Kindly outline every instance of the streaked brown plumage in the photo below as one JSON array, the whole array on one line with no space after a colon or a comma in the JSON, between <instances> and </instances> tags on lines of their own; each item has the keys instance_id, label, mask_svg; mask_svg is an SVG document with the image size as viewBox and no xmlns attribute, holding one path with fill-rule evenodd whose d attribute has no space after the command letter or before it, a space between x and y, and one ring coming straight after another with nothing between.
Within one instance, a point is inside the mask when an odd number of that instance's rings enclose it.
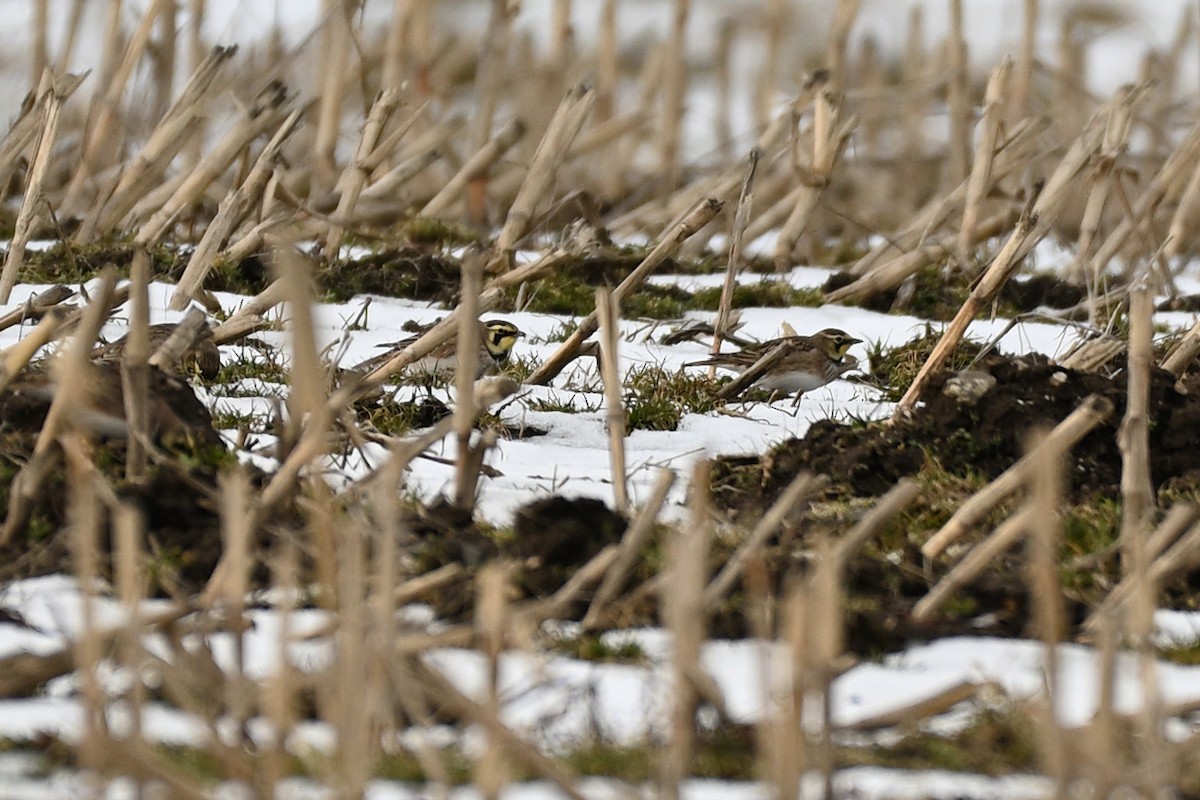
<instances>
[{"instance_id":1,"label":"streaked brown plumage","mask_svg":"<svg viewBox=\"0 0 1200 800\"><path fill-rule=\"evenodd\" d=\"M494 319L479 323L480 347L476 365L477 379L496 372L506 363L518 338L526 335L514 325L504 320ZM452 339L437 348L427 356L415 362L406 369L409 375L436 375L442 377L453 376L457 365L457 339ZM379 345L390 349L386 352L350 367L352 372L367 373L390 361L393 357L418 339L419 335L399 341Z\"/></svg>"},{"instance_id":2,"label":"streaked brown plumage","mask_svg":"<svg viewBox=\"0 0 1200 800\"><path fill-rule=\"evenodd\" d=\"M148 435L166 446L223 446L220 437L215 430L207 407L198 400L192 387L183 378L151 367L147 372L147 404L145 408ZM77 397L73 423L103 438L122 439L130 435L124 402L124 381L117 359L106 359L86 365L87 374L82 397ZM22 378L0 394L0 416L6 424L17 429L35 428L41 425L59 387L49 370L30 368Z\"/></svg>"},{"instance_id":3,"label":"streaked brown plumage","mask_svg":"<svg viewBox=\"0 0 1200 800\"><path fill-rule=\"evenodd\" d=\"M205 381L214 379L220 371L220 354L211 328L205 324L200 330L195 341L184 353L174 372L186 371L194 367ZM112 342L98 347L93 352L93 358L99 360L119 359L123 354L128 342L128 334ZM149 351L151 355L171 336L177 326L172 323L149 325Z\"/></svg>"},{"instance_id":4,"label":"streaked brown plumage","mask_svg":"<svg viewBox=\"0 0 1200 800\"><path fill-rule=\"evenodd\" d=\"M733 352L718 354L704 360L688 363L683 366L716 366L742 373L781 345L786 349L780 360L754 384L768 390L778 390L789 394L810 391L831 382L858 365L858 360L847 352L850 347L862 341L838 329L827 328L809 336L790 336L765 341Z\"/></svg>"}]
</instances>

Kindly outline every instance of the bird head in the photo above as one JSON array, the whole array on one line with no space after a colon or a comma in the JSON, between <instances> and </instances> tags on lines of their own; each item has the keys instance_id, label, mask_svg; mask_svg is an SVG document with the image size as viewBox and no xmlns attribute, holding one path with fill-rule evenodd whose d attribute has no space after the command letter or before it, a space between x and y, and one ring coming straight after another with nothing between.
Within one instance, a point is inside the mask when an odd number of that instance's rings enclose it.
<instances>
[{"instance_id":1,"label":"bird head","mask_svg":"<svg viewBox=\"0 0 1200 800\"><path fill-rule=\"evenodd\" d=\"M486 348L495 361L506 361L518 338L526 336L521 330L511 323L504 320L494 319L483 323L482 329Z\"/></svg>"},{"instance_id":2,"label":"bird head","mask_svg":"<svg viewBox=\"0 0 1200 800\"><path fill-rule=\"evenodd\" d=\"M813 335L812 338L829 358L836 361L843 359L850 347L863 341L853 337L840 329L826 328Z\"/></svg>"}]
</instances>

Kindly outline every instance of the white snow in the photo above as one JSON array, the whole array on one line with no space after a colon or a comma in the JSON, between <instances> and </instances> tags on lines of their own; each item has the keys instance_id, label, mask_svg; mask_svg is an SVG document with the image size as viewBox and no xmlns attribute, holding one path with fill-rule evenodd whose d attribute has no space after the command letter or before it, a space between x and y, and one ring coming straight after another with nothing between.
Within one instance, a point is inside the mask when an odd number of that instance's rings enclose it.
<instances>
[{"instance_id":1,"label":"white snow","mask_svg":"<svg viewBox=\"0 0 1200 800\"><path fill-rule=\"evenodd\" d=\"M670 637L661 630L608 633L609 640L635 639L648 658L642 664L596 664L549 653L504 653L500 673L504 720L553 752L600 733L612 742L639 742L665 729ZM478 510L484 518L503 525L520 504L556 492L611 500L612 491L602 394L595 367L581 364L547 387L528 387L499 411L504 422L544 428L545 437L501 441L490 462L502 474L484 480ZM1015 700L1036 696L1045 686L1044 649L1036 642L960 637L912 646L877 663L861 663L836 680L833 691L834 719L840 726L875 717L963 682L998 687ZM684 474L698 458L763 451L823 418L886 417L891 407L873 390L844 380L807 394L794 410L788 403L735 405L727 413L685 416L676 432L634 431L626 441L632 499L643 499L661 468ZM1125 22L1092 32L1087 87L1103 97L1137 76L1146 46L1167 47L1190 0L1114 0L1107 5L1128 11ZM0 622L0 655L53 652L77 642L83 623L81 594L71 578L56 576L14 583L0 590L0 608L20 614L28 626ZM858 798L1038 798L1050 795L1050 782L1038 776L995 777L854 767L837 773L837 793ZM761 720L786 673L775 646L755 641L712 641L705 644L702 658L736 720ZM365 330L346 331L366 298L317 308L318 346L337 350L347 365L378 354L377 345L403 337L404 321L430 322L445 312L426 303L372 297ZM276 22L290 45L306 40L320 21L320 0L207 0L206 41L260 47ZM324 611L304 610L284 619L273 610L255 610L243 644L246 674L261 679L276 673L281 650L299 670L317 670L333 656L329 638L297 639L329 623ZM925 330L925 320L827 305L819 309L744 309L744 336L761 339L778 335L786 322L802 333L836 325L873 344L896 345ZM83 722L75 677L56 679L42 697L0 701L0 738L23 743L45 732L76 742ZM865 0L852 39L874 36L887 60L901 51L911 8L924 10L926 41L931 47L947 33L944 1ZM973 0L965 5L971 63L978 73L1018 47L1020 25L1014 0ZM90 790L91 777L71 770L41 776L37 760L20 753L0 753L0 798L77 798ZM1086 725L1097 704L1097 654L1085 646L1063 645L1056 713L1065 725ZM622 324L621 368L657 365L671 371L706 354L704 343L659 346L660 326L627 319ZM1071 343L1065 328L1044 323L980 320L968 332L979 341L999 336L1002 351L1059 354ZM672 0L621 2L619 20L621 47L648 48L668 31ZM702 162L714 149L712 79L695 79L684 122L686 158ZM152 740L174 744L202 744L211 733L201 719L163 705L146 705L143 729ZM689 28L689 61L707 65L718 25L745 5L724 0L696 0ZM259 380L201 395L218 412L266 415L281 387ZM484 658L471 650L439 650L429 657L462 691L479 696L486 676ZM31 3L6 0L0 40L11 63L28 60ZM1170 703L1200 700L1200 668L1161 663L1156 666L1162 700ZM558 346L550 339L565 319L547 314L510 314L509 318L530 334L518 354L544 358ZM693 780L683 789L686 800L767 800L765 785ZM1160 610L1155 617L1160 643L1183 646L1200 639L1200 613ZM452 470L431 460L415 461L407 489L429 498L449 487ZM1046 2L1037 35L1040 52L1052 67L1063 18L1071 2ZM1117 664L1117 710L1127 714L1142 706L1137 666L1124 655ZM485 26L487 2L448 0L437 7L463 33ZM815 35L808 46L822 49L834 3L802 0L792 5ZM353 481L385 457L382 448L370 448L342 465L327 464L331 481ZM543 41L554 0L526 0L517 27ZM574 35L582 47L594 45L599 2L572 4ZM795 287L821 286L831 271L802 266L782 276L739 275L740 283L783 279ZM322 725L299 727L291 746L329 752L333 733ZM756 49L741 42L735 50L735 82L747 87L759 69ZM430 796L427 788L376 781L367 790L371 800ZM93 624L104 630L124 623L129 611L103 596L92 610ZM733 127L741 147L751 126L751 91L736 91ZM506 787L505 800L534 800L560 796L554 786L533 782ZM724 276L655 276L651 281L692 290L721 285ZM100 35L84 35L69 70L96 68ZM1056 244L1042 243L1031 260L1041 269L1060 268L1071 256ZM332 798L331 790L294 779L285 785L281 798ZM165 306L173 287L156 284L151 289L152 322L178 320ZM603 800L623 796L615 782L590 778L580 784L585 797ZM0 81L0 108L15 109L28 86L10 78ZM391 3L365 3L364 29L380 34ZM222 632L208 641L221 668L232 668L233 641ZM969 703L930 721L931 729L951 730L969 720ZM83 32L101 31L106 4L86 3ZM268 330L256 336L288 361L286 333ZM534 400L562 401L586 410L576 414L532 410ZM1196 314L1164 311L1155 318L1175 329L1193 325ZM0 314L13 309L46 286L20 285ZM137 797L133 784L119 779L105 787L106 798ZM263 452L239 454L269 469L271 436L257 436ZM21 325L0 332L0 348L12 344L29 330ZM668 514L679 515L686 487L680 481L670 497ZM770 254L774 238L769 234L747 245L750 253ZM50 0L51 20L66 19L69 0ZM223 308L235 311L247 298L218 292ZM102 331L110 340L126 332L120 315ZM1178 281L1183 292L1200 292L1200 279L1185 275ZM1195 70L1183 69L1181 91L1195 91ZM475 800L476 789L451 789L451 800ZM140 15L149 0L130 0L124 15ZM804 796L818 796L818 775L807 775ZM240 787L227 785L213 796L245 797ZM1173 736L1193 732L1194 722L1174 723ZM146 601L138 613L162 611L167 603ZM246 347L224 347L223 357L245 355ZM436 453L453 459L454 443L446 441ZM1183 64L1196 63L1194 43L1183 54ZM169 654L162 640L146 641L159 654ZM122 677L110 669L105 685L118 685ZM851 352L865 361L868 348L861 344ZM931 134L946 126L932 119ZM111 723L125 724L118 708ZM55 54L61 31L49 43Z\"/></svg>"},{"instance_id":2,"label":"white snow","mask_svg":"<svg viewBox=\"0 0 1200 800\"><path fill-rule=\"evenodd\" d=\"M610 643L637 642L644 656L640 662L624 664L582 661L551 652L504 652L499 659L498 684L502 721L552 754L595 740L619 745L658 740L669 727L671 636L658 629L616 631L605 636ZM832 695L834 725L841 727L910 705L961 683L998 688L1010 702L1041 696L1045 684L1044 647L1037 642L969 637L954 637L912 646L877 663L861 663L834 680ZM790 678L781 645L750 640L713 641L703 644L700 663L714 681L733 720L749 724L761 722ZM70 647L81 631L81 594L70 578L58 577L15 582L0 597L0 609L19 612L38 632L0 622L0 653L49 651L49 646ZM82 733L82 708L77 694L66 687L36 698L0 701L0 739L23 741L48 733L75 742ZM1057 716L1067 726L1086 725L1098 708L1098 653L1084 646L1060 645ZM327 612L302 609L286 619L289 660L304 673L322 669L331 655ZM1014 797L1044 785L1034 778L991 779L935 773L906 773L905 788L925 787L923 797L968 790L971 796ZM278 611L254 610L244 641L244 670L258 680L274 673L285 621ZM201 746L213 733L200 718L156 703L143 708L142 729L151 740L177 745ZM488 673L486 658L475 650L443 649L430 652L426 659L468 696L483 699ZM1158 663L1159 700L1167 704L1200 701L1200 667ZM1129 715L1142 707L1139 670L1132 655L1117 658L1116 712ZM885 770L846 770L837 778L873 797L908 797L883 779L896 773ZM289 740L292 748L327 750L333 745L326 725L301 726ZM1178 637L1180 630L1200 631L1200 613L1159 613L1160 632ZM946 732L970 721L970 702L924 723L926 728ZM122 622L123 613L111 600L97 599L93 615L101 629ZM219 666L233 670L230 635L218 632L208 639ZM116 705L109 722L118 732L128 724L128 708ZM146 641L153 651L169 658L170 652L152 636ZM266 735L262 721L251 721L252 735ZM1196 723L1179 723L1186 732L1194 735ZM164 607L162 602L147 604L147 610Z\"/></svg>"},{"instance_id":3,"label":"white snow","mask_svg":"<svg viewBox=\"0 0 1200 800\"><path fill-rule=\"evenodd\" d=\"M499 662L503 720L550 752L561 752L599 735L606 742L633 743L660 738L668 724L670 638L663 631L609 633L611 641L636 640L647 658L644 664L608 664L579 661L551 652L506 652ZM612 490L603 396L594 364L579 364L547 387L526 387L498 410L505 423L545 429L544 437L501 441L489 462L501 474L483 480L478 513L501 525L524 503L555 492L611 500ZM837 678L832 691L834 723L843 727L899 709L963 683L996 688L1015 702L1040 695L1045 684L1043 648L1036 642L975 638L952 638L912 646L877 663L862 663ZM685 478L696 459L731 453L760 453L823 418L881 417L891 410L874 390L842 379L804 396L799 404L734 404L726 412L685 416L675 432L633 431L625 441L633 501L645 498L660 469L673 469ZM23 651L44 654L72 645L83 625L81 596L72 578L54 576L11 584L0 592L0 607L19 613L29 626L0 624L0 656ZM753 724L769 712L788 673L777 646L756 641L709 641L701 656L735 721ZM275 610L257 609L243 643L243 668L249 677L264 680L277 672L280 651L303 672L319 669L333 657L332 642L320 634L331 621L325 611L301 610L285 621ZM375 355L378 344L402 337L404 321L429 322L445 313L427 303L372 297L364 329L347 330L366 298L315 307L318 347L339 344L343 364ZM801 332L838 325L873 343L897 344L925 330L924 320L826 304L823 308L743 309L744 336L762 338L779 335L785 322ZM864 797L953 796L1035 797L1045 785L1037 778L1000 780L910 772L900 785L889 771L852 770L837 777ZM82 715L75 676L56 679L43 697L0 703L0 738L25 741L45 732L73 742L81 735ZM1057 714L1065 726L1086 725L1098 707L1097 654L1085 646L1065 645L1060 648ZM658 344L664 326L635 320L622 321L621 369L656 365L670 371L707 353L705 343ZM1061 326L997 319L974 322L969 335L982 341L1008 331L999 345L1004 351L1056 354L1071 342ZM143 728L155 741L202 745L213 733L201 719L159 703L146 706ZM485 658L473 650L438 650L428 659L467 695L481 697L487 673ZM280 385L250 380L200 393L217 410L266 413ZM1168 705L1200 701L1200 667L1158 664L1160 700ZM530 334L518 354L546 358L558 345L549 339L567 319L556 315L520 313L506 315ZM407 489L427 498L450 489L453 469L435 461L417 459L407 479ZM1156 616L1163 644L1185 644L1200 637L1200 614L1162 611ZM1117 663L1116 709L1131 714L1143 705L1136 663L1124 655ZM387 456L382 447L369 446L359 455L326 467L335 484L357 479ZM930 730L949 733L969 723L979 705L968 702L926 722ZM103 593L93 609L94 624L103 629L122 625L128 612ZM309 724L293 734L291 746L329 751L332 730ZM207 641L219 666L232 670L235 651L229 633L216 633ZM164 310L172 287L155 283L151 292L154 321L179 318ZM285 367L290 359L286 332L259 333ZM779 278L801 287L823 282L824 272L803 267ZM654 280L692 288L715 284L721 276L661 276ZM681 516L687 487L684 479L670 494L668 515ZM540 400L570 403L581 412L540 411L530 406ZM269 436L259 436L258 455L242 454L270 467ZM120 312L104 331L110 338L124 333L127 324ZM411 789L377 784L377 796L401 796ZM103 682L113 691L126 679L109 668ZM223 293L218 299L227 310L236 309L245 299ZM19 287L8 310L42 287ZM129 722L119 704L109 720L117 729ZM453 440L435 447L434 454L454 459ZM171 657L164 642L150 638L146 643L160 656ZM1173 722L1172 736L1192 734L1191 723ZM1191 324L1195 316L1172 311L1172 324ZM165 601L140 607L140 615L163 610ZM703 797L709 786L693 781L690 793ZM859 344L852 352L865 361L868 347ZM16 333L0 332L1 344Z\"/></svg>"}]
</instances>

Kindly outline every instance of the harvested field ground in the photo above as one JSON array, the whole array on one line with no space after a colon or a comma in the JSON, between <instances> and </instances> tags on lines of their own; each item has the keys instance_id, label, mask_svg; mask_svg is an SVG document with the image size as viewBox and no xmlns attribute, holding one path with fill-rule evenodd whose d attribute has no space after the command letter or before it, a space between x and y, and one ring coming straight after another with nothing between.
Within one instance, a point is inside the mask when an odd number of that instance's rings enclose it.
<instances>
[{"instance_id":1,"label":"harvested field ground","mask_svg":"<svg viewBox=\"0 0 1200 800\"><path fill-rule=\"evenodd\" d=\"M1116 429L1127 405L1122 369L1114 377L1065 369L1038 355L1015 357L989 355L976 366L996 381L978 401L966 402L947 393L946 383L955 374L942 372L931 379L920 395L920 412L895 424L850 424L819 420L803 438L789 440L760 458L758 482L762 492L729 499L729 506L758 508L773 502L799 471L810 471L835 476L835 488L846 497L879 497L902 478L918 474L931 460L953 475L973 474L987 480L995 479L1023 455L1034 432L1050 430L1093 395L1112 404L1113 414L1073 448L1066 461L1066 500L1076 503L1119 499L1122 468ZM1200 485L1200 383L1194 375L1181 380L1161 369L1151 375L1150 402L1150 473L1153 490L1192 498ZM730 470L742 468L731 462Z\"/></svg>"},{"instance_id":2,"label":"harvested field ground","mask_svg":"<svg viewBox=\"0 0 1200 800\"><path fill-rule=\"evenodd\" d=\"M899 13L888 4L656 0L271 3L14 3L0 85L8 127L0 142L0 666L0 796L386 798L479 796L878 798L1200 797L1200 284L1196 263L1200 175L1195 4L941 3ZM707 359L764 346L745 377Z\"/></svg>"}]
</instances>

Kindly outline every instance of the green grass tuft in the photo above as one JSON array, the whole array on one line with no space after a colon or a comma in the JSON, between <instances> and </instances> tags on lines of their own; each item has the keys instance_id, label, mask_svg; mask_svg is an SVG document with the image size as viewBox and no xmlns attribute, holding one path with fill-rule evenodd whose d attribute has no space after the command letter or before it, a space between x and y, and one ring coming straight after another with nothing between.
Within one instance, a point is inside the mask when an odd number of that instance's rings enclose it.
<instances>
[{"instance_id":1,"label":"green grass tuft","mask_svg":"<svg viewBox=\"0 0 1200 800\"><path fill-rule=\"evenodd\" d=\"M705 376L686 373L682 371L668 372L657 365L633 368L626 374L624 403L627 414L627 430L675 431L685 413L703 414L715 410L720 404L714 399L719 383Z\"/></svg>"},{"instance_id":2,"label":"green grass tuft","mask_svg":"<svg viewBox=\"0 0 1200 800\"><path fill-rule=\"evenodd\" d=\"M244 389L239 385L245 381L260 381L264 384L278 385L281 392L290 382L289 370L280 359L281 354L276 351L265 349L261 353L258 349L244 348L234 359L223 355L221 370L208 388L212 395L218 397L257 397L263 395L262 387Z\"/></svg>"},{"instance_id":3,"label":"green grass tuft","mask_svg":"<svg viewBox=\"0 0 1200 800\"><path fill-rule=\"evenodd\" d=\"M871 343L868 349L871 372L862 382L881 390L890 401L898 401L908 388L942 336L927 324L922 334L897 347L885 350L879 342ZM943 368L950 370L960 370L969 366L982 349L977 343L964 341L959 344Z\"/></svg>"},{"instance_id":4,"label":"green grass tuft","mask_svg":"<svg viewBox=\"0 0 1200 800\"><path fill-rule=\"evenodd\" d=\"M625 641L614 644L607 641L602 637L592 634L582 634L574 637L553 638L550 643L552 648L573 658L594 662L639 664L645 661L645 652L636 641Z\"/></svg>"}]
</instances>

